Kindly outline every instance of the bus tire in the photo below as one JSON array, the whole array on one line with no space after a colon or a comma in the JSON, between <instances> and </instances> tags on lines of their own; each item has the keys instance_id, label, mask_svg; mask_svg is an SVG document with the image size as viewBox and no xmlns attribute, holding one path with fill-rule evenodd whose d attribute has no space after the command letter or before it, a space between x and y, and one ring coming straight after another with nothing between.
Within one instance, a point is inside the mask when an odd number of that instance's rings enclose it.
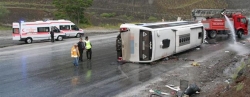
<instances>
[{"instance_id":1,"label":"bus tire","mask_svg":"<svg viewBox=\"0 0 250 97\"><path fill-rule=\"evenodd\" d=\"M209 31L208 35L210 39L212 39L216 38L217 34L218 33L214 30L210 31Z\"/></svg>"},{"instance_id":2,"label":"bus tire","mask_svg":"<svg viewBox=\"0 0 250 97\"><path fill-rule=\"evenodd\" d=\"M243 32L242 30L238 30L237 33L238 38L240 38L241 40Z\"/></svg>"},{"instance_id":3,"label":"bus tire","mask_svg":"<svg viewBox=\"0 0 250 97\"><path fill-rule=\"evenodd\" d=\"M63 37L59 35L57 38L58 41L63 41Z\"/></svg>"},{"instance_id":4,"label":"bus tire","mask_svg":"<svg viewBox=\"0 0 250 97\"><path fill-rule=\"evenodd\" d=\"M78 33L76 36L76 38L80 38L81 36L82 35Z\"/></svg>"},{"instance_id":5,"label":"bus tire","mask_svg":"<svg viewBox=\"0 0 250 97\"><path fill-rule=\"evenodd\" d=\"M26 38L25 43L30 44L33 42L32 38Z\"/></svg>"}]
</instances>

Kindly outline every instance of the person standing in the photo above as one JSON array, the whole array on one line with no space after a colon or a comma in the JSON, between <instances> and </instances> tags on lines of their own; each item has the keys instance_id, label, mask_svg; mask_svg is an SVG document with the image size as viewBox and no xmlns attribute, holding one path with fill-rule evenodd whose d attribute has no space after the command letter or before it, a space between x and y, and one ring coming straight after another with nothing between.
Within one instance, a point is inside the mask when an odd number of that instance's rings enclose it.
<instances>
[{"instance_id":1,"label":"person standing","mask_svg":"<svg viewBox=\"0 0 250 97\"><path fill-rule=\"evenodd\" d=\"M86 55L88 60L91 60L92 54L92 49L91 51L92 45L90 41L89 42L88 36L85 37L85 41Z\"/></svg>"},{"instance_id":2,"label":"person standing","mask_svg":"<svg viewBox=\"0 0 250 97\"><path fill-rule=\"evenodd\" d=\"M55 28L53 27L51 27L50 35L51 37L51 42L54 42L54 32Z\"/></svg>"},{"instance_id":3,"label":"person standing","mask_svg":"<svg viewBox=\"0 0 250 97\"><path fill-rule=\"evenodd\" d=\"M78 60L79 54L79 52L77 44L73 44L75 45L71 48L71 57L74 58L73 64L75 65L73 66L78 66L78 62L79 58Z\"/></svg>"},{"instance_id":4,"label":"person standing","mask_svg":"<svg viewBox=\"0 0 250 97\"><path fill-rule=\"evenodd\" d=\"M122 57L122 43L121 36L120 33L117 37L116 42L116 46L117 56L117 60L119 60L119 57Z\"/></svg>"},{"instance_id":5,"label":"person standing","mask_svg":"<svg viewBox=\"0 0 250 97\"><path fill-rule=\"evenodd\" d=\"M79 61L83 62L83 52L85 48L85 45L83 41L82 42L82 38L81 37L78 43L77 42L78 46L78 49L80 54Z\"/></svg>"}]
</instances>

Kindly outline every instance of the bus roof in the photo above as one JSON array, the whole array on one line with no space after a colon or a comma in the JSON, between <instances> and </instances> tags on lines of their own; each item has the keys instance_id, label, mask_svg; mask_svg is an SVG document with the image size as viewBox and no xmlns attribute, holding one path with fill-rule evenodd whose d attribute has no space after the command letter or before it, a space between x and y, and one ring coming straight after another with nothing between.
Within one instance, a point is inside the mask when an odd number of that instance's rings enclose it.
<instances>
[{"instance_id":1,"label":"bus roof","mask_svg":"<svg viewBox=\"0 0 250 97\"><path fill-rule=\"evenodd\" d=\"M181 22L173 22L163 23L157 24L147 25L143 26L145 27L153 29L162 28L170 27L179 26L193 24L197 23L198 22L188 21L183 21Z\"/></svg>"},{"instance_id":2,"label":"bus roof","mask_svg":"<svg viewBox=\"0 0 250 97\"><path fill-rule=\"evenodd\" d=\"M174 22L164 22L150 23L145 23L131 24L127 23L126 25L137 26L149 28L153 29L162 28L170 27L179 26L193 24L198 23L194 21L176 21Z\"/></svg>"}]
</instances>

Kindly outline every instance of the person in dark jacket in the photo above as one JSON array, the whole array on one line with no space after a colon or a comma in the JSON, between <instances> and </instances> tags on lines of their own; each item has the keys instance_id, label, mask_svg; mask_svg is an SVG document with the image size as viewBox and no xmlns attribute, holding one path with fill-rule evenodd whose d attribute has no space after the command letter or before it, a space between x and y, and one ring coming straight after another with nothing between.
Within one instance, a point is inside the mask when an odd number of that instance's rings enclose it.
<instances>
[{"instance_id":1,"label":"person in dark jacket","mask_svg":"<svg viewBox=\"0 0 250 97\"><path fill-rule=\"evenodd\" d=\"M51 37L51 42L54 42L54 32L55 28L53 27L51 27L50 35Z\"/></svg>"},{"instance_id":2,"label":"person in dark jacket","mask_svg":"<svg viewBox=\"0 0 250 97\"><path fill-rule=\"evenodd\" d=\"M83 62L83 52L85 48L85 44L82 40L82 39L81 37L78 43L77 42L80 55L79 60L79 61Z\"/></svg>"},{"instance_id":3,"label":"person in dark jacket","mask_svg":"<svg viewBox=\"0 0 250 97\"><path fill-rule=\"evenodd\" d=\"M119 57L122 57L122 43L121 36L120 33L117 37L116 42L116 47L117 55L117 59L119 59Z\"/></svg>"}]
</instances>

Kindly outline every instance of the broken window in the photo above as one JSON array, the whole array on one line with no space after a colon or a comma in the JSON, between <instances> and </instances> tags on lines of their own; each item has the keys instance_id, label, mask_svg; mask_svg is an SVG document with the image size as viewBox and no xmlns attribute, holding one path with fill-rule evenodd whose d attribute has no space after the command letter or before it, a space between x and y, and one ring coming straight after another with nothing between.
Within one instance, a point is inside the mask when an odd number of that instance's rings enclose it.
<instances>
[{"instance_id":1,"label":"broken window","mask_svg":"<svg viewBox=\"0 0 250 97\"><path fill-rule=\"evenodd\" d=\"M162 48L168 48L170 45L170 40L169 39L166 39L162 40L163 45Z\"/></svg>"}]
</instances>

